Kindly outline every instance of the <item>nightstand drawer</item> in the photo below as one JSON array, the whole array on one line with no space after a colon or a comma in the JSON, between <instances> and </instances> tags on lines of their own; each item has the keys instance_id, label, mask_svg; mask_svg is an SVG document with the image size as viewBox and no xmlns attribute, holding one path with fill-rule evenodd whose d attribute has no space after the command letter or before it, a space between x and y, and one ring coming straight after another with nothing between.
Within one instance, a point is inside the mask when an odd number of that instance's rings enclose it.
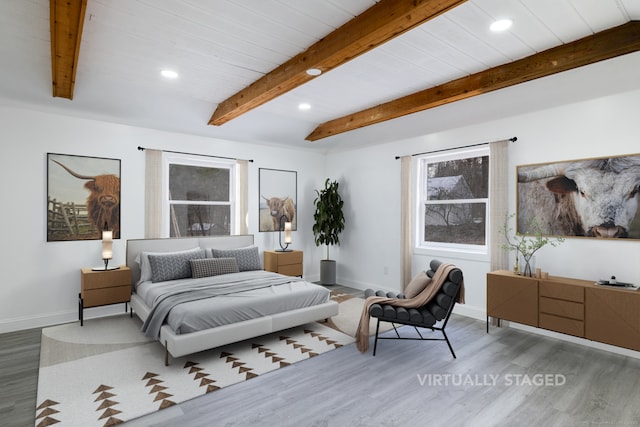
<instances>
[{"instance_id":1,"label":"nightstand drawer","mask_svg":"<svg viewBox=\"0 0 640 427\"><path fill-rule=\"evenodd\" d=\"M280 265L278 269L278 273L285 275L294 276L302 276L303 272L302 264L295 264L293 265Z\"/></svg>"},{"instance_id":2,"label":"nightstand drawer","mask_svg":"<svg viewBox=\"0 0 640 427\"><path fill-rule=\"evenodd\" d=\"M122 267L116 270L97 270L95 271L89 268L83 268L82 270L81 281L82 289L85 290L106 288L116 286L131 285L131 273L130 268Z\"/></svg>"},{"instance_id":3,"label":"nightstand drawer","mask_svg":"<svg viewBox=\"0 0 640 427\"><path fill-rule=\"evenodd\" d=\"M293 252L278 254L277 258L278 266L282 266L296 264L302 264L303 260L303 252L299 251L291 251Z\"/></svg>"},{"instance_id":4,"label":"nightstand drawer","mask_svg":"<svg viewBox=\"0 0 640 427\"><path fill-rule=\"evenodd\" d=\"M126 285L124 286L112 287L82 291L81 296L83 300L83 307L85 308L117 303L124 303L130 301L131 291L131 285Z\"/></svg>"}]
</instances>

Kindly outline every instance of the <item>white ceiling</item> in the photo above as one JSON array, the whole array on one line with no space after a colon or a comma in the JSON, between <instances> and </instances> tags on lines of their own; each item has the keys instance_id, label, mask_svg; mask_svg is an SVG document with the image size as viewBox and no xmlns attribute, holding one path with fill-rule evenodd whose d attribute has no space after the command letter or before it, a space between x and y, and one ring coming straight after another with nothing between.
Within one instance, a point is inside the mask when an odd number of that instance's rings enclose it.
<instances>
[{"instance_id":1,"label":"white ceiling","mask_svg":"<svg viewBox=\"0 0 640 427\"><path fill-rule=\"evenodd\" d=\"M0 103L27 106L139 126L242 141L278 144L321 150L351 148L429 133L451 126L459 126L618 91L640 88L640 79L636 78L640 55L636 53L522 85L313 142L304 139L320 123L501 64L507 63L633 20L640 20L640 0L473 0L300 87L219 127L206 125L218 104L376 3L372 0L88 0L73 100L52 97L48 0L1 0L0 5L0 56L1 60ZM506 17L515 22L509 31L497 34L487 28L493 20ZM164 67L176 70L181 77L170 82L158 74ZM296 106L303 101L311 103L313 109L302 112Z\"/></svg>"}]
</instances>

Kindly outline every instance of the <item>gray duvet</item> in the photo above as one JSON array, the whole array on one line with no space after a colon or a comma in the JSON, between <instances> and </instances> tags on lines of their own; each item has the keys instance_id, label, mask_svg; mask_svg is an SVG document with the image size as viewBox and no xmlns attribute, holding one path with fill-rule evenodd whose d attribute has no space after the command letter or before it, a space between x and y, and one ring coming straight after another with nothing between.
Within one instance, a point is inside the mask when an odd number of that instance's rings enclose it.
<instances>
[{"instance_id":1,"label":"gray duvet","mask_svg":"<svg viewBox=\"0 0 640 427\"><path fill-rule=\"evenodd\" d=\"M166 323L178 334L183 334L270 315L277 313L329 302L330 291L323 287L297 278L264 271L246 271L198 279L186 279L155 283L145 282L139 285L136 290L151 310L142 327L145 335L158 339L161 326Z\"/></svg>"}]
</instances>

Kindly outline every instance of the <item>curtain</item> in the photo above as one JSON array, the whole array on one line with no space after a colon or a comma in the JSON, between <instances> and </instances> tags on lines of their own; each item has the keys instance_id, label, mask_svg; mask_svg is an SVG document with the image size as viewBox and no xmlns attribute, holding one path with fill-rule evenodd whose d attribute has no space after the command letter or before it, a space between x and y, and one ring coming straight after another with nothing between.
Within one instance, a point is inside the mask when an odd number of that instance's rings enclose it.
<instances>
[{"instance_id":1,"label":"curtain","mask_svg":"<svg viewBox=\"0 0 640 427\"><path fill-rule=\"evenodd\" d=\"M162 237L162 185L162 150L145 149L145 238L158 238Z\"/></svg>"},{"instance_id":2,"label":"curtain","mask_svg":"<svg viewBox=\"0 0 640 427\"><path fill-rule=\"evenodd\" d=\"M412 200L411 187L412 165L412 156L401 156L401 236L401 277L403 290L412 278L411 274L412 256Z\"/></svg>"},{"instance_id":3,"label":"curtain","mask_svg":"<svg viewBox=\"0 0 640 427\"><path fill-rule=\"evenodd\" d=\"M504 221L504 217L508 209L508 144L510 140L503 140L490 143L490 179L489 186L490 208L490 233L489 238L490 246L489 250L490 254L490 267L491 271L503 269L508 269L508 253L501 248L501 244L503 237L498 231L500 226Z\"/></svg>"},{"instance_id":4,"label":"curtain","mask_svg":"<svg viewBox=\"0 0 640 427\"><path fill-rule=\"evenodd\" d=\"M237 211L236 219L237 227L236 225L237 234L242 235L248 234L248 162L247 160L237 160L236 164L237 166L237 196L238 198L236 207Z\"/></svg>"}]
</instances>

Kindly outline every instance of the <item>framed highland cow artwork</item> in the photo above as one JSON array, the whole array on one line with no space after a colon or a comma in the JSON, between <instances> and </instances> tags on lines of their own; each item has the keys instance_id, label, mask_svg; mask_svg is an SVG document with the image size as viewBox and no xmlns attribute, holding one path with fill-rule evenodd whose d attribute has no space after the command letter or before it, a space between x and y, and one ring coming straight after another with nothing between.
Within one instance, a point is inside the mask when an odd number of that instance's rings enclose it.
<instances>
[{"instance_id":1,"label":"framed highland cow artwork","mask_svg":"<svg viewBox=\"0 0 640 427\"><path fill-rule=\"evenodd\" d=\"M567 237L581 237L605 239L640 239L640 213L638 207L640 199L640 154L587 159L517 166L517 232L521 234L535 234L535 230L540 230L543 235Z\"/></svg>"},{"instance_id":2,"label":"framed highland cow artwork","mask_svg":"<svg viewBox=\"0 0 640 427\"><path fill-rule=\"evenodd\" d=\"M47 153L47 198L46 202L47 230L47 241L92 240L102 239L102 229L112 230L114 238L120 238L120 178L121 164L119 159L102 158L52 153Z\"/></svg>"},{"instance_id":3,"label":"framed highland cow artwork","mask_svg":"<svg viewBox=\"0 0 640 427\"><path fill-rule=\"evenodd\" d=\"M297 172L284 170L259 168L259 232L278 231L282 231L285 222L291 222L293 231L297 230Z\"/></svg>"}]
</instances>

